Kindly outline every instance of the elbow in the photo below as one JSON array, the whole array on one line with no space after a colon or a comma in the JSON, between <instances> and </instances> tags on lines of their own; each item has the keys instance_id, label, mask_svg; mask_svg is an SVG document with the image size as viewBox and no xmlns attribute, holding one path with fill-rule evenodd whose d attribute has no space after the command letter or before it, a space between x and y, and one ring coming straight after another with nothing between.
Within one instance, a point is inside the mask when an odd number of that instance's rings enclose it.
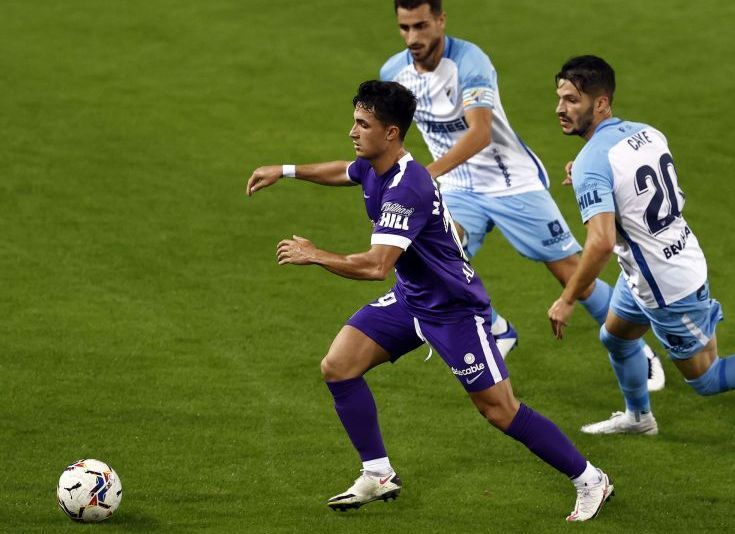
<instances>
[{"instance_id":1,"label":"elbow","mask_svg":"<svg viewBox=\"0 0 735 534\"><path fill-rule=\"evenodd\" d=\"M601 239L594 243L594 250L601 256L608 257L612 255L614 251L614 248L616 243L614 239Z\"/></svg>"},{"instance_id":2,"label":"elbow","mask_svg":"<svg viewBox=\"0 0 735 534\"><path fill-rule=\"evenodd\" d=\"M393 266L389 265L377 264L372 268L368 274L368 279L372 281L383 281L387 279Z\"/></svg>"},{"instance_id":3,"label":"elbow","mask_svg":"<svg viewBox=\"0 0 735 534\"><path fill-rule=\"evenodd\" d=\"M389 273L389 269L385 269L381 267L377 267L379 268L374 269L372 275L371 280L376 281L383 281L387 279Z\"/></svg>"},{"instance_id":4,"label":"elbow","mask_svg":"<svg viewBox=\"0 0 735 534\"><path fill-rule=\"evenodd\" d=\"M488 126L488 128L483 130L481 136L478 140L480 145L481 145L480 150L484 149L492 143L492 135L491 130Z\"/></svg>"},{"instance_id":5,"label":"elbow","mask_svg":"<svg viewBox=\"0 0 735 534\"><path fill-rule=\"evenodd\" d=\"M492 142L492 131L489 127L487 131L485 147L489 146Z\"/></svg>"}]
</instances>

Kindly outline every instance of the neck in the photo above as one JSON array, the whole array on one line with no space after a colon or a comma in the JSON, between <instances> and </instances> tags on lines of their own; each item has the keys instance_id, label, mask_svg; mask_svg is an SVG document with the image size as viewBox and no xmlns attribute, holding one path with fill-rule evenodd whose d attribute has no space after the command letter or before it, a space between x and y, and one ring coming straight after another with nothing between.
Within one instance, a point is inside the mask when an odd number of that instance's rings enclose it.
<instances>
[{"instance_id":1,"label":"neck","mask_svg":"<svg viewBox=\"0 0 735 534\"><path fill-rule=\"evenodd\" d=\"M596 117L594 121L590 125L586 132L581 136L588 142L594 134L599 124L608 119L612 118L612 112L609 108L608 111Z\"/></svg>"},{"instance_id":2,"label":"neck","mask_svg":"<svg viewBox=\"0 0 735 534\"><path fill-rule=\"evenodd\" d=\"M390 148L380 155L375 158L370 160L371 165L375 171L376 175L380 176L384 174L404 156L406 155L406 151L401 143L396 146Z\"/></svg>"},{"instance_id":3,"label":"neck","mask_svg":"<svg viewBox=\"0 0 735 534\"><path fill-rule=\"evenodd\" d=\"M429 72L434 71L443 57L445 46L445 37L443 34L435 51L424 60L419 62L415 62L416 70L420 73Z\"/></svg>"}]
</instances>

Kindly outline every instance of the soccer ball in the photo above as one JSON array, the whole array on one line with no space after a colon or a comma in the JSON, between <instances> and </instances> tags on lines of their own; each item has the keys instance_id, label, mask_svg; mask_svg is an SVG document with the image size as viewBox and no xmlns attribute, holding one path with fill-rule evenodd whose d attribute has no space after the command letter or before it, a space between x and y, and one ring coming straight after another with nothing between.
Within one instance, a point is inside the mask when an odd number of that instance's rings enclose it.
<instances>
[{"instance_id":1,"label":"soccer ball","mask_svg":"<svg viewBox=\"0 0 735 534\"><path fill-rule=\"evenodd\" d=\"M93 459L82 459L68 466L61 475L57 487L57 494L58 504L62 511L74 521L83 522L98 522L108 518L115 512L120 503L122 495L122 488L120 480L115 471L108 465L101 461Z\"/></svg>"}]
</instances>

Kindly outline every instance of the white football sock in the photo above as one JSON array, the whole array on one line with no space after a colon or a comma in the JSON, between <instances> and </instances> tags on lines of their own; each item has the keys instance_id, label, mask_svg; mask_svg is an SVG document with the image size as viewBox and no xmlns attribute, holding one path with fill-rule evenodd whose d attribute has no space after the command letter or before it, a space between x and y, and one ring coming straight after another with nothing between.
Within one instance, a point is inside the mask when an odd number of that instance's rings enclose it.
<instances>
[{"instance_id":1,"label":"white football sock","mask_svg":"<svg viewBox=\"0 0 735 534\"><path fill-rule=\"evenodd\" d=\"M384 475L393 472L393 468L392 468L388 457L384 457L363 462L363 469L368 472L380 475Z\"/></svg>"},{"instance_id":2,"label":"white football sock","mask_svg":"<svg viewBox=\"0 0 735 534\"><path fill-rule=\"evenodd\" d=\"M590 462L587 462L586 467L582 474L576 478L572 479L573 484L577 487L583 487L586 483L588 486L592 486L600 482L602 478L598 469L593 466Z\"/></svg>"}]
</instances>

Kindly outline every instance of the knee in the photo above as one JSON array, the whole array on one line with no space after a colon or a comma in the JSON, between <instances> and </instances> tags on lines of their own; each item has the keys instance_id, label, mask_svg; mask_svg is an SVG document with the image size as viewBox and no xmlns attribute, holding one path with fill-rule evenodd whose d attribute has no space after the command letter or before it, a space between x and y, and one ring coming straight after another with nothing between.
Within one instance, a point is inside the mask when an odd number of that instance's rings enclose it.
<instances>
[{"instance_id":1,"label":"knee","mask_svg":"<svg viewBox=\"0 0 735 534\"><path fill-rule=\"evenodd\" d=\"M610 354L615 359L624 359L634 355L642 348L640 339L627 340L627 339L620 338L608 332L603 324L600 329L599 336L600 341L606 348Z\"/></svg>"},{"instance_id":2,"label":"knee","mask_svg":"<svg viewBox=\"0 0 735 534\"><path fill-rule=\"evenodd\" d=\"M329 382L335 381L342 380L340 369L340 367L337 363L333 357L332 359L328 353L321 361L320 365L320 369L323 380Z\"/></svg>"},{"instance_id":3,"label":"knee","mask_svg":"<svg viewBox=\"0 0 735 534\"><path fill-rule=\"evenodd\" d=\"M514 399L500 403L490 403L476 404L478 411L490 424L502 431L505 432L513 420L519 408L520 404Z\"/></svg>"}]
</instances>

